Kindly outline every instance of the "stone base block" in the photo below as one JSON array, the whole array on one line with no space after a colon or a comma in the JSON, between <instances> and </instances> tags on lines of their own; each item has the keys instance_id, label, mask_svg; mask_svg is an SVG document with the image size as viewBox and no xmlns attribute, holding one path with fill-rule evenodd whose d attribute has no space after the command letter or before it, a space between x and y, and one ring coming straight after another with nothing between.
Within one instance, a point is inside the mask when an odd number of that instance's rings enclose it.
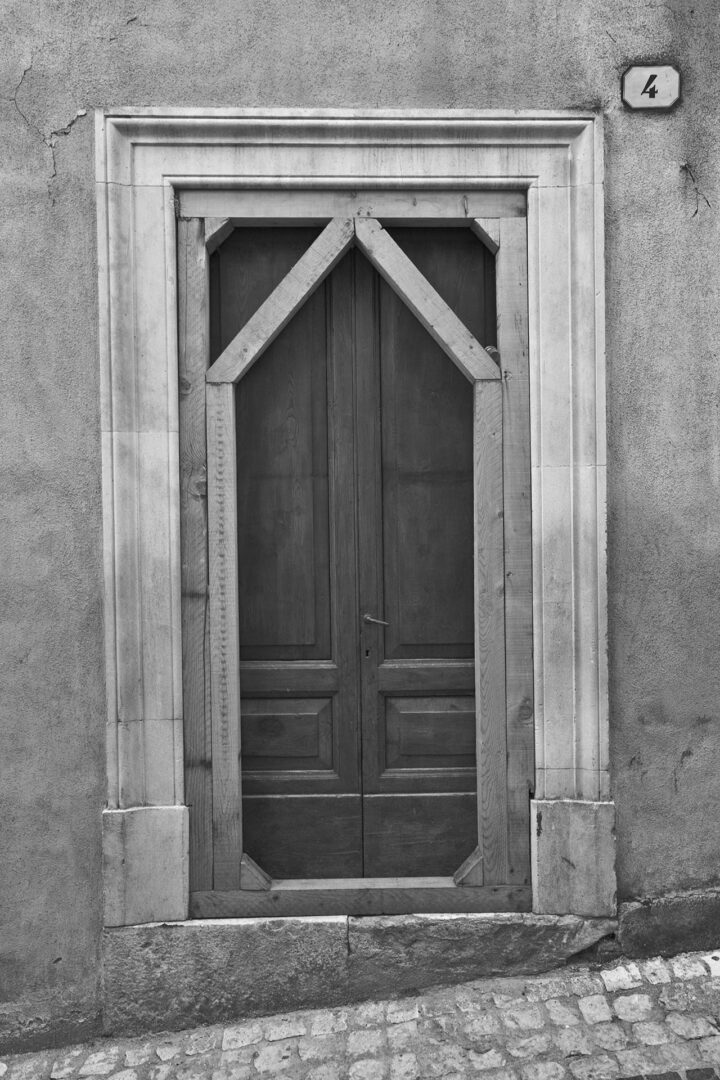
<instances>
[{"instance_id":1,"label":"stone base block","mask_svg":"<svg viewBox=\"0 0 720 1080\"><path fill-rule=\"evenodd\" d=\"M558 918L525 914L462 914L357 918L342 916L307 918L223 919L105 930L103 946L104 1023L107 1034L133 1034L305 1008L335 1006L369 998L387 997L436 985L451 984L492 975L527 974L552 969L616 930L616 922L606 919Z\"/></svg>"},{"instance_id":2,"label":"stone base block","mask_svg":"<svg viewBox=\"0 0 720 1080\"><path fill-rule=\"evenodd\" d=\"M616 912L615 835L615 803L574 800L532 800L531 805L531 853L533 888L533 910L538 913L553 914L572 913L591 917L614 916Z\"/></svg>"},{"instance_id":3,"label":"stone base block","mask_svg":"<svg viewBox=\"0 0 720 1080\"><path fill-rule=\"evenodd\" d=\"M658 955L673 955L680 952L716 949L720 940L720 889L693 891L637 902L623 903L620 908L619 935L621 949L628 957L643 957Z\"/></svg>"},{"instance_id":4,"label":"stone base block","mask_svg":"<svg viewBox=\"0 0 720 1080\"><path fill-rule=\"evenodd\" d=\"M188 843L188 808L183 806L141 807L123 810L108 810L103 813L103 868L105 927L122 926L167 920L182 920L188 917L189 891Z\"/></svg>"}]
</instances>

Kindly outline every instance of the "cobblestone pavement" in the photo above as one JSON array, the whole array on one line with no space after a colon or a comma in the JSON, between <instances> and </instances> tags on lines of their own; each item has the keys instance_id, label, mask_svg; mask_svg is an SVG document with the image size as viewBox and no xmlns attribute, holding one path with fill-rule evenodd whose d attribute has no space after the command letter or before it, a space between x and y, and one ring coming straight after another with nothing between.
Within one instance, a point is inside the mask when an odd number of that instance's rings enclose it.
<instances>
[{"instance_id":1,"label":"cobblestone pavement","mask_svg":"<svg viewBox=\"0 0 720 1080\"><path fill-rule=\"evenodd\" d=\"M270 1080L276 1075L301 1080L459 1080L470 1076L488 1080L598 1080L647 1077L663 1080L712 1080L720 1076L720 948L716 953L687 954L667 960L619 961L601 971L576 966L540 976L484 980L404 998L325 1010L303 1011L141 1038L105 1040L66 1049L0 1058L0 1077L10 1080Z\"/></svg>"}]
</instances>

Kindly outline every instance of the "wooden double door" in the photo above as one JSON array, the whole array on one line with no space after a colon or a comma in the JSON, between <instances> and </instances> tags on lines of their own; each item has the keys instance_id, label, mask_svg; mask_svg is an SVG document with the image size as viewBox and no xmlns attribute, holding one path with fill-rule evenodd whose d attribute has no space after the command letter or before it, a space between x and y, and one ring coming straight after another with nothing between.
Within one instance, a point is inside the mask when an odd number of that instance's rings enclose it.
<instances>
[{"instance_id":1,"label":"wooden double door","mask_svg":"<svg viewBox=\"0 0 720 1080\"><path fill-rule=\"evenodd\" d=\"M451 876L477 845L476 725L474 691L473 536L473 387L357 247L349 250L235 388L236 430L243 850L274 879ZM318 228L236 228L211 260L211 357L218 356L319 234ZM468 228L397 227L389 234L479 342L494 346L496 329L494 259Z\"/></svg>"}]
</instances>

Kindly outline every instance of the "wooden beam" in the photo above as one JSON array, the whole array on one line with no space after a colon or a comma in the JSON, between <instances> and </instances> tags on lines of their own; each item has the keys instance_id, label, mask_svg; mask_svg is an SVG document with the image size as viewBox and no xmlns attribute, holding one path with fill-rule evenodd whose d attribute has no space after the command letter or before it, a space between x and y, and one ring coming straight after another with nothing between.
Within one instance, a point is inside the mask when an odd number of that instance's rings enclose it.
<instances>
[{"instance_id":1,"label":"wooden beam","mask_svg":"<svg viewBox=\"0 0 720 1080\"><path fill-rule=\"evenodd\" d=\"M522 884L527 881L530 843L529 814L529 793L534 787L534 701L530 434L527 256L526 220L503 219L494 223L501 241L496 259L496 284L498 299L498 346L502 356L504 528L505 538L505 637L506 645L508 840L508 883Z\"/></svg>"},{"instance_id":2,"label":"wooden beam","mask_svg":"<svg viewBox=\"0 0 720 1080\"><path fill-rule=\"evenodd\" d=\"M507 886L455 887L452 877L432 879L416 886L402 884L404 879L357 879L306 881L274 881L271 889L264 891L195 892L190 895L190 916L196 918L214 918L319 915L361 915L419 913L531 911L532 893L530 887Z\"/></svg>"},{"instance_id":3,"label":"wooden beam","mask_svg":"<svg viewBox=\"0 0 720 1080\"><path fill-rule=\"evenodd\" d=\"M475 610L475 679L477 723L478 817L478 846L482 857L483 884L499 884L507 882L507 800L505 652L504 637L504 570L502 404L502 382L477 382L475 386L474 418Z\"/></svg>"},{"instance_id":4,"label":"wooden beam","mask_svg":"<svg viewBox=\"0 0 720 1080\"><path fill-rule=\"evenodd\" d=\"M259 866L247 853L243 853L240 863L240 889L249 891L260 892L269 890L272 886L273 882L272 878L264 871Z\"/></svg>"},{"instance_id":5,"label":"wooden beam","mask_svg":"<svg viewBox=\"0 0 720 1080\"><path fill-rule=\"evenodd\" d=\"M453 876L453 880L456 886L468 887L475 886L481 886L483 883L483 855L477 846L472 853L464 861Z\"/></svg>"},{"instance_id":6,"label":"wooden beam","mask_svg":"<svg viewBox=\"0 0 720 1080\"><path fill-rule=\"evenodd\" d=\"M242 851L240 766L240 704L238 578L235 429L235 393L233 384L206 385L207 407L208 492L208 525L212 739L213 831L214 845L214 889L231 890L240 888L240 862Z\"/></svg>"},{"instance_id":7,"label":"wooden beam","mask_svg":"<svg viewBox=\"0 0 720 1080\"><path fill-rule=\"evenodd\" d=\"M299 177L289 185L272 176L258 178L255 184L245 178L242 189L186 189L179 192L181 216L230 219L236 224L325 224L330 218L371 217L389 223L414 220L421 224L441 224L466 228L469 219L520 216L526 215L526 193L520 190L481 190L455 185L454 190L447 190L447 180L441 188L424 177L422 186L413 186L407 182L389 181L385 187L355 178L350 183L339 177Z\"/></svg>"},{"instance_id":8,"label":"wooden beam","mask_svg":"<svg viewBox=\"0 0 720 1080\"><path fill-rule=\"evenodd\" d=\"M214 252L232 232L234 227L232 220L227 218L205 217L205 243L208 255Z\"/></svg>"},{"instance_id":9,"label":"wooden beam","mask_svg":"<svg viewBox=\"0 0 720 1080\"><path fill-rule=\"evenodd\" d=\"M500 244L500 235L497 223L494 219L482 218L477 218L471 221L470 226L471 230L490 251L494 256L497 252Z\"/></svg>"},{"instance_id":10,"label":"wooden beam","mask_svg":"<svg viewBox=\"0 0 720 1080\"><path fill-rule=\"evenodd\" d=\"M212 780L209 766L211 759L208 606L207 521L207 480L205 380L209 359L207 260L202 219L178 220L179 387L180 538L181 542L181 600L185 800L190 808L190 889L194 890L212 887Z\"/></svg>"},{"instance_id":11,"label":"wooden beam","mask_svg":"<svg viewBox=\"0 0 720 1080\"><path fill-rule=\"evenodd\" d=\"M498 366L412 262L384 229L377 220L357 218L355 222L356 243L389 285L406 304L432 337L466 377L472 381L501 379Z\"/></svg>"},{"instance_id":12,"label":"wooden beam","mask_svg":"<svg viewBox=\"0 0 720 1080\"><path fill-rule=\"evenodd\" d=\"M208 383L237 383L279 334L300 307L333 269L355 240L352 219L333 219L226 348L208 371L207 378Z\"/></svg>"}]
</instances>

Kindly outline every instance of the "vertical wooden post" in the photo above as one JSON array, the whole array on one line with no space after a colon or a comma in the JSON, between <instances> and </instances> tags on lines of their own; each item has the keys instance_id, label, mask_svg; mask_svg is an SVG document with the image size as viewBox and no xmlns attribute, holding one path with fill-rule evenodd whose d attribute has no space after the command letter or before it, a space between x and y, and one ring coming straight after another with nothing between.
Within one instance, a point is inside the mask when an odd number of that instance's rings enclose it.
<instances>
[{"instance_id":1,"label":"vertical wooden post","mask_svg":"<svg viewBox=\"0 0 720 1080\"><path fill-rule=\"evenodd\" d=\"M240 706L238 576L235 429L235 388L232 383L206 384L208 469L208 539L210 582L210 637L213 783L213 846L214 888L219 891L234 890L240 888L240 862L242 854L240 764Z\"/></svg>"},{"instance_id":2,"label":"vertical wooden post","mask_svg":"<svg viewBox=\"0 0 720 1080\"><path fill-rule=\"evenodd\" d=\"M205 376L209 362L208 295L207 261L203 220L195 218L178 221L179 378L180 506L183 672L183 715L185 758L185 797L190 810L190 890L201 891L212 887L212 813L209 659L207 527L207 478Z\"/></svg>"},{"instance_id":3,"label":"vertical wooden post","mask_svg":"<svg viewBox=\"0 0 720 1080\"><path fill-rule=\"evenodd\" d=\"M500 380L475 382L474 399L474 493L475 545L475 684L477 723L478 821L478 850L482 857L466 884L497 884L506 882L507 866L507 827L505 655L504 626L504 556L502 442L502 385Z\"/></svg>"},{"instance_id":4,"label":"vertical wooden post","mask_svg":"<svg viewBox=\"0 0 720 1080\"><path fill-rule=\"evenodd\" d=\"M530 852L528 813L530 792L534 785L534 681L533 658L531 491L527 255L527 221L524 217L497 220L499 246L496 256L496 285L498 300L498 345L503 371L503 466L505 554L505 623L507 712L508 870L507 883L528 883L527 869Z\"/></svg>"}]
</instances>

